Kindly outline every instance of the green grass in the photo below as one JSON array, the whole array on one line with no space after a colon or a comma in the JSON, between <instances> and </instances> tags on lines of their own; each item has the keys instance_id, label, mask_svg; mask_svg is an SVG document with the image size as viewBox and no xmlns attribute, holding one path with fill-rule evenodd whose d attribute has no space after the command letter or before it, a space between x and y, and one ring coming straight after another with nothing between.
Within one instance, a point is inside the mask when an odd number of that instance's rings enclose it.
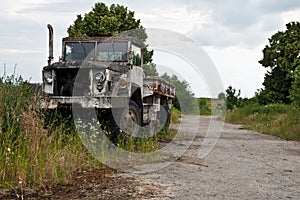
<instances>
[{"instance_id":1,"label":"green grass","mask_svg":"<svg viewBox=\"0 0 300 200\"><path fill-rule=\"evenodd\" d=\"M172 124L176 124L180 123L181 113L181 112L174 107L171 107L171 116L170 123Z\"/></svg>"},{"instance_id":2,"label":"green grass","mask_svg":"<svg viewBox=\"0 0 300 200\"><path fill-rule=\"evenodd\" d=\"M228 112L227 111L226 122L244 124L246 128L258 131L264 134L274 135L287 140L295 140L300 141L300 109L289 105L274 104L263 106L256 104L251 104L243 107L234 109Z\"/></svg>"},{"instance_id":3,"label":"green grass","mask_svg":"<svg viewBox=\"0 0 300 200\"><path fill-rule=\"evenodd\" d=\"M125 137L119 138L117 146L127 151L132 152L137 152L144 153L153 152L159 149L160 147L160 141L170 141L175 135L174 131L169 129L165 127L161 127L158 133L151 137L143 138Z\"/></svg>"},{"instance_id":4,"label":"green grass","mask_svg":"<svg viewBox=\"0 0 300 200\"><path fill-rule=\"evenodd\" d=\"M0 78L0 123L2 128L0 130L0 188L31 188L55 185L61 183L63 184L72 183L73 179L72 174L77 171L101 167L101 163L91 156L82 143L81 139L76 132L74 124L70 121L58 115L45 127L45 113L39 109L39 97L33 96L28 86L26 86L21 78L12 77ZM119 142L120 146L131 151L144 152L150 152L159 148L159 140L172 137L172 134L167 129L163 129L155 137L138 140L132 138ZM173 123L179 122L180 112L176 110L172 109L172 119Z\"/></svg>"},{"instance_id":5,"label":"green grass","mask_svg":"<svg viewBox=\"0 0 300 200\"><path fill-rule=\"evenodd\" d=\"M19 78L10 77L5 79L0 79L0 122L2 126L0 130L0 188L7 188L16 187L20 188L27 187L41 187L45 185L54 185L60 183L68 183L72 182L72 174L73 172L89 165L94 165L89 155L83 146L80 139L77 135L74 129L70 125L63 122L52 129L44 129L44 114L38 107L38 97L33 96L29 87L23 84L23 80Z\"/></svg>"}]
</instances>

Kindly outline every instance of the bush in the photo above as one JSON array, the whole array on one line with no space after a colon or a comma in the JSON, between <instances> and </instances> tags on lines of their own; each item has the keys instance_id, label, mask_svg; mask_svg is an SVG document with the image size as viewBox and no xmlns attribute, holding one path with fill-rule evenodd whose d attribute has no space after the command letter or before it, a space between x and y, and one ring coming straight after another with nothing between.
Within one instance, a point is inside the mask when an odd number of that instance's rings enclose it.
<instances>
[{"instance_id":1,"label":"bush","mask_svg":"<svg viewBox=\"0 0 300 200\"><path fill-rule=\"evenodd\" d=\"M211 115L211 99L201 98L198 99L198 103L200 114L201 115Z\"/></svg>"},{"instance_id":2,"label":"bush","mask_svg":"<svg viewBox=\"0 0 300 200\"><path fill-rule=\"evenodd\" d=\"M226 90L225 101L227 110L231 110L236 107L239 107L240 105L240 96L241 92L240 90L236 91L236 89L235 89L231 86L229 86Z\"/></svg>"}]
</instances>

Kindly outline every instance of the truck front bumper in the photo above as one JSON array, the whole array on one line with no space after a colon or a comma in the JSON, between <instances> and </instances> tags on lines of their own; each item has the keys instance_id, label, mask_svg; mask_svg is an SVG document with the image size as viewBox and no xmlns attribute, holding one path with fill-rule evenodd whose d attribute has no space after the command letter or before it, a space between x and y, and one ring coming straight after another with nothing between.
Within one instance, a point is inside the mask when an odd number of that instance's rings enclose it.
<instances>
[{"instance_id":1,"label":"truck front bumper","mask_svg":"<svg viewBox=\"0 0 300 200\"><path fill-rule=\"evenodd\" d=\"M64 97L58 96L60 97L52 96L47 96L49 97L45 97L41 98L41 107L44 109L53 109L65 107L70 107L73 105L78 105L82 107L83 108L93 108L106 109L114 107L122 107L126 106L126 102L128 102L128 98L124 97L88 97L84 96L74 97L75 96L69 97Z\"/></svg>"}]
</instances>

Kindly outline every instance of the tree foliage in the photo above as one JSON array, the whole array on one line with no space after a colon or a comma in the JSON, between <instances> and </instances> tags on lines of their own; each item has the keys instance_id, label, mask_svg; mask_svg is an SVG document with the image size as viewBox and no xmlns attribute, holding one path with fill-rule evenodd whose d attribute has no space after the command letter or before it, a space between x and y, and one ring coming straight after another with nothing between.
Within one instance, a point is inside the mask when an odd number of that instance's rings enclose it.
<instances>
[{"instance_id":1,"label":"tree foliage","mask_svg":"<svg viewBox=\"0 0 300 200\"><path fill-rule=\"evenodd\" d=\"M203 98L199 98L198 101L199 110L201 115L211 115L211 100L209 99Z\"/></svg>"},{"instance_id":2,"label":"tree foliage","mask_svg":"<svg viewBox=\"0 0 300 200\"><path fill-rule=\"evenodd\" d=\"M144 67L144 72L146 76L157 76L160 74L157 72L156 65L153 63L146 63L148 64L144 64L143 69Z\"/></svg>"},{"instance_id":3,"label":"tree foliage","mask_svg":"<svg viewBox=\"0 0 300 200\"><path fill-rule=\"evenodd\" d=\"M220 100L224 100L225 102L226 96L224 92L222 92L218 94L218 99Z\"/></svg>"},{"instance_id":4,"label":"tree foliage","mask_svg":"<svg viewBox=\"0 0 300 200\"><path fill-rule=\"evenodd\" d=\"M264 105L272 103L288 103L290 102L289 95L289 90L291 87L292 81L292 77L288 76L286 72L285 72L279 67L275 67L272 71L267 73L264 80L263 84L265 87L265 89L260 90L258 95L257 96L258 100L260 104Z\"/></svg>"},{"instance_id":5,"label":"tree foliage","mask_svg":"<svg viewBox=\"0 0 300 200\"><path fill-rule=\"evenodd\" d=\"M296 68L300 65L300 61L298 57L300 48L300 22L291 22L286 25L287 30L283 32L280 31L273 35L269 39L269 44L263 50L263 58L258 62L269 70L265 77L263 84L265 88L261 90L259 94L259 99L260 103L264 104L271 103L290 103L290 91L292 84L294 80L294 72Z\"/></svg>"},{"instance_id":6,"label":"tree foliage","mask_svg":"<svg viewBox=\"0 0 300 200\"><path fill-rule=\"evenodd\" d=\"M183 81L179 80L177 76L175 75L170 76L166 73L161 76L161 77L166 80L167 80L175 85L176 89L176 97L173 101L173 104L175 108L181 111L185 114L192 114L190 113L197 114L192 112L198 109L196 109L198 105L194 97L194 93L190 90L190 84L184 80Z\"/></svg>"},{"instance_id":7,"label":"tree foliage","mask_svg":"<svg viewBox=\"0 0 300 200\"><path fill-rule=\"evenodd\" d=\"M107 36L112 36L116 35L136 37L145 44L146 39L147 39L147 35L144 28L141 24L140 20L135 19L133 11L128 10L128 8L121 5L112 4L110 7L107 6L103 3L95 3L95 4L91 11L83 16L79 14L73 24L69 27L67 31L70 37L84 37ZM148 63L152 62L153 51L147 51L146 44L143 50L144 63Z\"/></svg>"},{"instance_id":8,"label":"tree foliage","mask_svg":"<svg viewBox=\"0 0 300 200\"><path fill-rule=\"evenodd\" d=\"M226 90L225 101L227 110L231 110L236 107L239 107L240 100L240 96L241 92L240 90L237 91L236 89L231 86L229 86Z\"/></svg>"},{"instance_id":9,"label":"tree foliage","mask_svg":"<svg viewBox=\"0 0 300 200\"><path fill-rule=\"evenodd\" d=\"M292 84L291 91L291 98L292 102L295 106L300 107L300 66L298 66L295 71L294 74L294 80Z\"/></svg>"}]
</instances>

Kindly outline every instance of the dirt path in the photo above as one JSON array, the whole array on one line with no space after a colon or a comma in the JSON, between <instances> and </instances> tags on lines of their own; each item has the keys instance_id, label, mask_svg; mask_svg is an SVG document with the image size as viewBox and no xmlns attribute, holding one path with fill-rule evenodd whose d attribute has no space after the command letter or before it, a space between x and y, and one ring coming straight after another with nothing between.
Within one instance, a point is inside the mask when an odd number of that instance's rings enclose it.
<instances>
[{"instance_id":1,"label":"dirt path","mask_svg":"<svg viewBox=\"0 0 300 200\"><path fill-rule=\"evenodd\" d=\"M176 148L171 149L170 153L174 154L187 143L187 139L193 139L191 145L182 156L166 167L151 172L138 174L127 173L110 175L106 176L101 170L76 173L75 182L69 185L59 185L54 188L47 188L37 191L20 191L16 190L0 191L0 199L300 199L300 142L285 141L271 136L262 135L253 131L240 129L242 126L225 124L219 136L216 130L222 127L221 122L212 117L185 116L180 127L181 137L174 142ZM200 148L209 149L216 142L211 152L206 156L201 158ZM194 125L200 120L198 128ZM212 134L207 135L208 129ZM213 126L209 130L209 123ZM197 134L194 139L193 132ZM149 167L155 167L155 163Z\"/></svg>"},{"instance_id":2,"label":"dirt path","mask_svg":"<svg viewBox=\"0 0 300 200\"><path fill-rule=\"evenodd\" d=\"M241 126L235 125L225 124L223 130L217 143L209 155L202 159L199 158L198 154L208 127L209 117L200 117L200 124L195 141L180 159L163 169L153 172L140 175L142 178L155 184L159 184L165 188L164 193L156 199L300 199L300 142L285 141L271 136L262 135L253 131L246 130L242 130Z\"/></svg>"}]
</instances>

